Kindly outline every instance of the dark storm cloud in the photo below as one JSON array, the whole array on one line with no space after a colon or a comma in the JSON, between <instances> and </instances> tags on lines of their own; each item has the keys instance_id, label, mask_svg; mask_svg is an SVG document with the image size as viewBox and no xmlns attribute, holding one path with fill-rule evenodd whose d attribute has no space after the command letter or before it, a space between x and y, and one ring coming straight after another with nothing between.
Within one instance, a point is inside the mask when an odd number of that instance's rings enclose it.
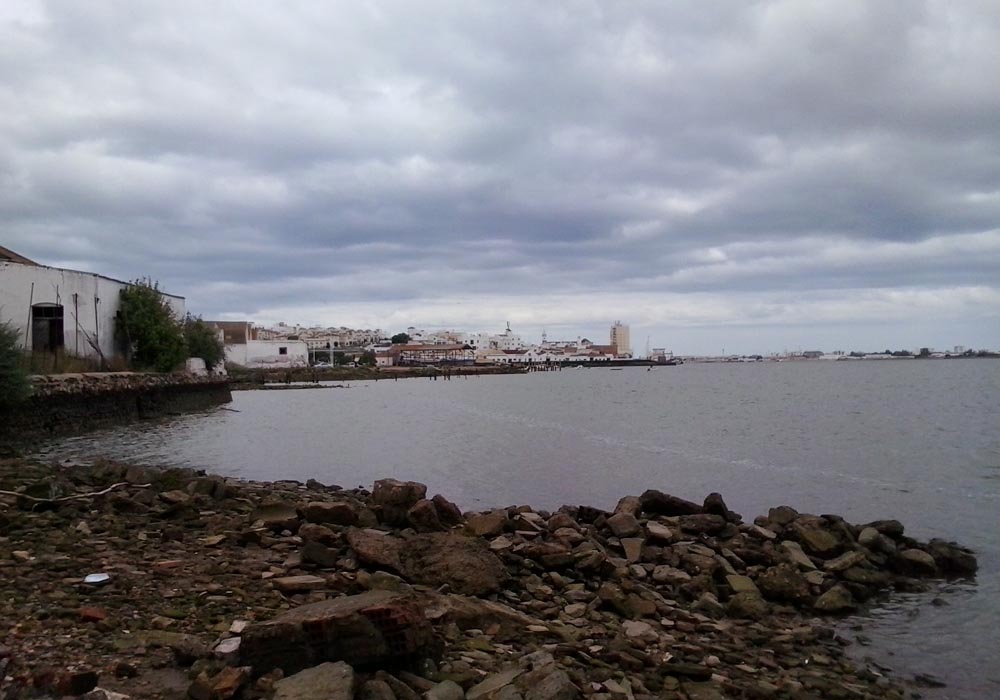
<instances>
[{"instance_id":1,"label":"dark storm cloud","mask_svg":"<svg viewBox=\"0 0 1000 700\"><path fill-rule=\"evenodd\" d=\"M414 323L477 323L518 316L526 324L583 328L636 308L636 324L728 323L742 315L782 324L821 314L845 323L826 295L855 298L858 318L889 311L995 318L1000 261L1000 92L993 74L1000 63L1000 14L990 2L523 3L377 2L279 4L119 2L86 3L10 0L0 11L0 213L4 245L46 262L127 277L152 275L204 314L294 315L291 321L388 325L409 312ZM564 300L602 294L606 304L591 304L591 317ZM528 307L551 298L546 314Z\"/></svg>"}]
</instances>

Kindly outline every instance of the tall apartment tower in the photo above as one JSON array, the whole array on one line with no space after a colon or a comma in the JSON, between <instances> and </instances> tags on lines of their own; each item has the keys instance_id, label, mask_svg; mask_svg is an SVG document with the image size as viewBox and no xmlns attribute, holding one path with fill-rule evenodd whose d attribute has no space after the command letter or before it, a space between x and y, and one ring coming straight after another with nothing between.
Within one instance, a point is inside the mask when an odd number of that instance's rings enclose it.
<instances>
[{"instance_id":1,"label":"tall apartment tower","mask_svg":"<svg viewBox=\"0 0 1000 700\"><path fill-rule=\"evenodd\" d=\"M622 324L621 321L616 321L612 326L610 332L610 345L615 347L616 354L620 356L631 355L630 338L629 326Z\"/></svg>"}]
</instances>

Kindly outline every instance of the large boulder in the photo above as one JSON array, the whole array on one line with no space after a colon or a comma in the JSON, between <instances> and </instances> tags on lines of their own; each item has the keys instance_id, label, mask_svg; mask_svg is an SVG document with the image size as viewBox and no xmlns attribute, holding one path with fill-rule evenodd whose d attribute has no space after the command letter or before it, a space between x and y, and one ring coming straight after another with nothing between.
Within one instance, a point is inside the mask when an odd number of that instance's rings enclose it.
<instances>
[{"instance_id":1,"label":"large boulder","mask_svg":"<svg viewBox=\"0 0 1000 700\"><path fill-rule=\"evenodd\" d=\"M427 487L417 482L405 482L394 479L383 479L375 482L370 501L380 514L380 520L390 525L403 526L407 525L407 512L419 501L426 498Z\"/></svg>"},{"instance_id":2,"label":"large boulder","mask_svg":"<svg viewBox=\"0 0 1000 700\"><path fill-rule=\"evenodd\" d=\"M311 523L320 524L330 524L347 526L358 524L358 509L352 504L346 501L336 502L325 502L315 501L307 504L303 511L306 520Z\"/></svg>"},{"instance_id":3,"label":"large boulder","mask_svg":"<svg viewBox=\"0 0 1000 700\"><path fill-rule=\"evenodd\" d=\"M285 612L270 620L251 624L243 630L240 651L242 665L252 666L257 676L279 667L288 675L325 662L343 661L353 666L406 662L419 654L429 655L440 647L417 599L401 593L378 590L301 606Z\"/></svg>"},{"instance_id":4,"label":"large boulder","mask_svg":"<svg viewBox=\"0 0 1000 700\"><path fill-rule=\"evenodd\" d=\"M978 568L978 564L975 556L971 550L939 539L932 539L927 547L927 551L933 558L940 570L947 575L960 576L969 576L975 574Z\"/></svg>"},{"instance_id":5,"label":"large boulder","mask_svg":"<svg viewBox=\"0 0 1000 700\"><path fill-rule=\"evenodd\" d=\"M800 603L809 599L811 595L809 583L803 575L793 566L789 564L780 564L765 571L758 577L756 584L766 599L783 602Z\"/></svg>"},{"instance_id":6,"label":"large boulder","mask_svg":"<svg viewBox=\"0 0 1000 700\"><path fill-rule=\"evenodd\" d=\"M486 546L480 539L467 537L451 533L434 533L414 536L406 541L402 551L402 573L409 581L434 586L448 585L453 592L471 595L484 595L498 591L507 577L507 572L502 562Z\"/></svg>"},{"instance_id":7,"label":"large boulder","mask_svg":"<svg viewBox=\"0 0 1000 700\"><path fill-rule=\"evenodd\" d=\"M401 540L387 533L375 530L353 528L347 532L347 542L361 563L395 572L402 571L401 554L404 545Z\"/></svg>"},{"instance_id":8,"label":"large boulder","mask_svg":"<svg viewBox=\"0 0 1000 700\"><path fill-rule=\"evenodd\" d=\"M273 700L354 700L355 676L352 667L343 662L326 662L314 667L306 669L276 682Z\"/></svg>"},{"instance_id":9,"label":"large boulder","mask_svg":"<svg viewBox=\"0 0 1000 700\"><path fill-rule=\"evenodd\" d=\"M667 494L657 490L650 489L644 492L640 497L643 513L667 516L674 516L698 514L703 512L702 507L696 503Z\"/></svg>"}]
</instances>

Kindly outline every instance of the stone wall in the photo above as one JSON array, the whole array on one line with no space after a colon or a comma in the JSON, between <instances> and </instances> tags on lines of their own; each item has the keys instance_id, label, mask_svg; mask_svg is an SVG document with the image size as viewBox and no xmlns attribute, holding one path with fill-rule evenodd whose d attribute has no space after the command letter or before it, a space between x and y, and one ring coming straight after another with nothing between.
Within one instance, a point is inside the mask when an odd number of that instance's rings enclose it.
<instances>
[{"instance_id":1,"label":"stone wall","mask_svg":"<svg viewBox=\"0 0 1000 700\"><path fill-rule=\"evenodd\" d=\"M0 412L0 444L24 444L58 436L72 435L140 420L203 409L232 401L227 378L200 377L184 374L150 374L123 372L56 375L32 377L33 395L23 404L12 410Z\"/></svg>"}]
</instances>

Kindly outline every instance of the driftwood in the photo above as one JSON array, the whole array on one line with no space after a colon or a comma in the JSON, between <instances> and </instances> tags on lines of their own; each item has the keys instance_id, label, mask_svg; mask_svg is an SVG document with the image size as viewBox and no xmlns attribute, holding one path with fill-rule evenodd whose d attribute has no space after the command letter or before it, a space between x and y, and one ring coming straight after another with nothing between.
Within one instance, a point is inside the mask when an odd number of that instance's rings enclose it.
<instances>
[{"instance_id":1,"label":"driftwood","mask_svg":"<svg viewBox=\"0 0 1000 700\"><path fill-rule=\"evenodd\" d=\"M23 493L3 490L0 490L0 495L12 496L20 499L24 499L36 503L54 503L94 497L104 495L118 488L128 486L133 486L137 488L148 488L152 484L131 484L128 482L118 482L100 491L53 498L43 498L31 496Z\"/></svg>"}]
</instances>

